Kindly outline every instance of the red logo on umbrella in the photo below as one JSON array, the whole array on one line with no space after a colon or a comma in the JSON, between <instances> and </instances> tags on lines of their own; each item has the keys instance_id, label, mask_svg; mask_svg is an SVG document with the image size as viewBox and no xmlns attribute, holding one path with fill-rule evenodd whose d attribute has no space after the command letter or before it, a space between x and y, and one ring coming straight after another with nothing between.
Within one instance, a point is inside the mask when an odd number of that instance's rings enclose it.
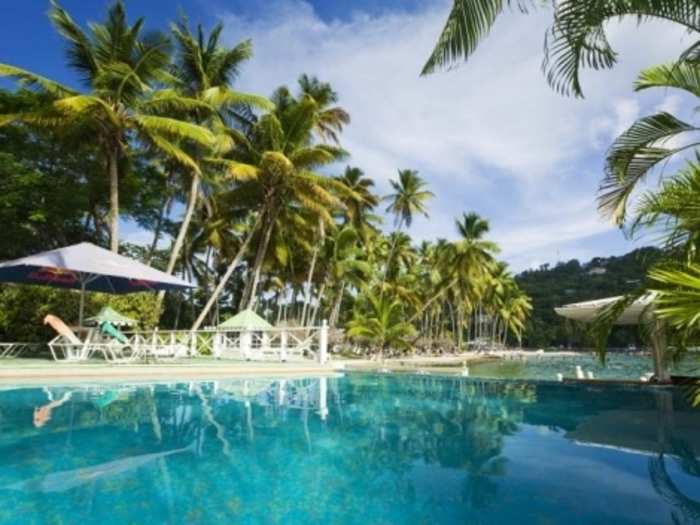
<instances>
[{"instance_id":1,"label":"red logo on umbrella","mask_svg":"<svg viewBox=\"0 0 700 525\"><path fill-rule=\"evenodd\" d=\"M49 267L45 267L33 272L28 275L29 279L42 282L54 284L64 284L71 285L79 281L77 274L72 271L59 268Z\"/></svg>"}]
</instances>

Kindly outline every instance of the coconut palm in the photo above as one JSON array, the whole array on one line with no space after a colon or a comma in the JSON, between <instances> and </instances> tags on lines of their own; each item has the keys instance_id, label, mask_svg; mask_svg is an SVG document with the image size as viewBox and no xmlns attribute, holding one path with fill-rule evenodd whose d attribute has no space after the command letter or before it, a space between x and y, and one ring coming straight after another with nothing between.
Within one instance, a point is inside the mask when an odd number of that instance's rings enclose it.
<instances>
[{"instance_id":1,"label":"coconut palm","mask_svg":"<svg viewBox=\"0 0 700 525\"><path fill-rule=\"evenodd\" d=\"M429 217L426 205L428 200L435 196L432 192L426 189L426 182L419 176L417 171L408 169L398 170L398 180L391 180L390 184L394 192L384 198L391 203L385 210L395 216L395 233L400 233L404 226L410 227L414 216L420 214ZM390 250L386 261L382 286L387 276L395 250L395 241ZM400 239L396 235L394 241Z\"/></svg>"},{"instance_id":2,"label":"coconut palm","mask_svg":"<svg viewBox=\"0 0 700 525\"><path fill-rule=\"evenodd\" d=\"M457 241L445 245L441 252L440 270L443 278L434 295L426 301L411 319L415 320L436 301L446 295L454 299L451 303L456 305L457 321L454 323L459 335L464 324L464 317L468 310L472 312L485 292L487 284L487 278L494 266L494 256L498 251L498 245L484 238L489 231L489 226L488 222L475 213L465 213L455 224L460 237ZM480 319L481 311L480 307L478 313Z\"/></svg>"},{"instance_id":3,"label":"coconut palm","mask_svg":"<svg viewBox=\"0 0 700 525\"><path fill-rule=\"evenodd\" d=\"M9 76L46 94L48 101L45 106L37 110L0 116L0 125L18 121L41 127L64 128L79 127L99 142L105 157L110 185L110 223L111 249L117 252L119 244L119 182L131 149L136 141L147 145L165 156L195 172L199 172L199 165L180 147L183 141L209 146L213 143L213 136L208 130L197 125L169 116L171 112L207 108L198 101L178 95L171 90L153 90L167 78L171 47L169 40L160 33L143 33L144 20L140 19L129 25L122 2L118 1L109 9L105 23L91 25L87 33L53 0L49 16L54 26L67 43L67 55L69 64L80 76L88 91L77 91L15 66L0 64L0 76Z\"/></svg>"},{"instance_id":4,"label":"coconut palm","mask_svg":"<svg viewBox=\"0 0 700 525\"><path fill-rule=\"evenodd\" d=\"M344 126L350 123L350 115L346 110L339 106L334 106L338 101L338 94L329 83L321 82L317 77L304 74L298 80L301 96L310 96L316 103L318 107L315 117L314 131L323 141L327 142L331 141L337 144L339 141L338 134L342 131Z\"/></svg>"},{"instance_id":5,"label":"coconut palm","mask_svg":"<svg viewBox=\"0 0 700 525\"><path fill-rule=\"evenodd\" d=\"M222 24L217 24L207 36L202 26L198 24L196 34L192 34L189 28L187 19L183 19L172 25L171 30L177 45L177 51L173 67L174 83L177 91L188 97L199 101L213 110L205 112L195 110L188 115L195 122L215 130L223 125L223 114L243 104L271 110L271 103L263 97L233 91L230 86L237 76L242 64L252 57L252 45L250 40L242 41L230 49L221 45ZM170 256L166 272L173 272L190 225L200 191L202 170L187 170L186 174L190 178L187 202L182 222L170 252ZM200 166L213 152L207 149L197 148L192 154Z\"/></svg>"},{"instance_id":6,"label":"coconut palm","mask_svg":"<svg viewBox=\"0 0 700 525\"><path fill-rule=\"evenodd\" d=\"M329 239L326 249L328 256L323 258L327 265L326 276L323 281L322 290L331 285L334 289L335 298L330 311L329 326L335 327L339 318L341 304L348 285L352 284L359 288L363 282L369 277L372 268L363 257L363 252L358 244L360 239L358 232L352 226L345 226ZM319 293L319 306L323 298L323 294Z\"/></svg>"},{"instance_id":7,"label":"coconut palm","mask_svg":"<svg viewBox=\"0 0 700 525\"><path fill-rule=\"evenodd\" d=\"M229 174L241 180L239 186L232 191L232 197L242 203L258 203L262 224L261 236L241 304L241 308L252 308L256 301L260 274L277 218L282 208L293 203L315 213L319 219L330 225L334 223L331 210L341 204L336 194L347 192L347 188L334 179L318 174L314 170L342 159L346 153L340 147L314 143L312 137L318 106L313 98L305 96L298 100L289 98L282 88L273 97L276 107L275 111L265 115L253 126L251 136L230 130L238 143L225 164Z\"/></svg>"},{"instance_id":8,"label":"coconut palm","mask_svg":"<svg viewBox=\"0 0 700 525\"><path fill-rule=\"evenodd\" d=\"M344 206L345 222L351 224L359 234L363 240L367 240L370 230L375 229L374 224L380 220L373 212L374 208L379 204L379 198L373 193L374 181L370 178L364 176L364 172L360 168L347 166L342 176L337 177L337 180L346 186L352 193L347 197L342 199Z\"/></svg>"},{"instance_id":9,"label":"coconut palm","mask_svg":"<svg viewBox=\"0 0 700 525\"><path fill-rule=\"evenodd\" d=\"M362 339L371 342L380 352L380 356L389 348L408 350L411 346L409 340L415 333L415 328L412 323L406 321L403 307L400 301L376 296L370 293L364 296L364 307L355 310L353 319L348 323L348 336Z\"/></svg>"},{"instance_id":10,"label":"coconut palm","mask_svg":"<svg viewBox=\"0 0 700 525\"><path fill-rule=\"evenodd\" d=\"M547 0L453 0L452 8L434 49L422 71L423 76L452 66L469 58L492 27L499 15L508 7L524 12L539 5L552 7L554 21L546 33L544 68L548 82L560 93L583 96L580 75L583 69L608 69L614 66L617 60L617 54L612 48L606 35L607 23L614 19L627 17L636 19L640 23L658 19L674 22L686 29L697 40L680 57L696 61L700 56L700 41L696 38L700 28L700 4L695 0L607 0L597 1L565 0L554 2Z\"/></svg>"}]
</instances>

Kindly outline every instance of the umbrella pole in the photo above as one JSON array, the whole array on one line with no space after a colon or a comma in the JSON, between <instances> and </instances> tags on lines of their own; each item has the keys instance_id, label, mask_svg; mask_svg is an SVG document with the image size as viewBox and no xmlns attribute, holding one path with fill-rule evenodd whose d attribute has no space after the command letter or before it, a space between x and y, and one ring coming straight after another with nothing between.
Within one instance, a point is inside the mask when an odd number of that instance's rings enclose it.
<instances>
[{"instance_id":1,"label":"umbrella pole","mask_svg":"<svg viewBox=\"0 0 700 525\"><path fill-rule=\"evenodd\" d=\"M80 308L79 306L79 326L81 327L83 326L84 308L86 288L86 282L83 280L81 283Z\"/></svg>"}]
</instances>

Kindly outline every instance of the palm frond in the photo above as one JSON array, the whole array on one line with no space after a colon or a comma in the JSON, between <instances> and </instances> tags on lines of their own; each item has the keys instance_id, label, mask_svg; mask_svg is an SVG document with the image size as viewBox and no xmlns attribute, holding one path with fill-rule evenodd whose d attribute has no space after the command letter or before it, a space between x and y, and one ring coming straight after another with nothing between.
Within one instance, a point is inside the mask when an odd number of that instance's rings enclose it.
<instances>
[{"instance_id":1,"label":"palm frond","mask_svg":"<svg viewBox=\"0 0 700 525\"><path fill-rule=\"evenodd\" d=\"M64 9L60 7L56 0L51 0L51 9L49 13L49 17L53 25L58 31L68 42L68 47L66 51L68 59L70 65L79 72L86 83L89 83L99 70L99 66L97 62L92 44L87 36L80 27L70 16Z\"/></svg>"},{"instance_id":2,"label":"palm frond","mask_svg":"<svg viewBox=\"0 0 700 525\"><path fill-rule=\"evenodd\" d=\"M504 0L454 0L452 8L434 49L423 68L420 75L427 75L455 64L460 61L467 60L475 50L479 43L489 32L499 14L503 11L505 4Z\"/></svg>"},{"instance_id":3,"label":"palm frond","mask_svg":"<svg viewBox=\"0 0 700 525\"><path fill-rule=\"evenodd\" d=\"M200 167L196 161L176 144L167 138L160 135L156 132L144 127L143 134L152 145L164 155L185 167L190 169L196 173L201 173Z\"/></svg>"},{"instance_id":4,"label":"palm frond","mask_svg":"<svg viewBox=\"0 0 700 525\"><path fill-rule=\"evenodd\" d=\"M690 144L675 148L662 147L663 143L682 134L699 129L678 119L669 113L662 112L638 120L629 129L619 136L611 147L606 160L606 175L599 189L598 207L601 212L619 224L624 221L628 199L639 182L644 179L650 170L664 160L682 150L694 146Z\"/></svg>"},{"instance_id":5,"label":"palm frond","mask_svg":"<svg viewBox=\"0 0 700 525\"><path fill-rule=\"evenodd\" d=\"M606 23L612 19L633 16L640 23L656 18L678 23L693 31L700 31L700 5L694 0L608 0L604 2L584 2L577 0L564 0L556 4L553 26L547 34L543 67L547 73L547 81L560 93L582 96L583 92L580 82L580 73L582 68L609 69L616 63L617 55L608 42L605 32Z\"/></svg>"},{"instance_id":6,"label":"palm frond","mask_svg":"<svg viewBox=\"0 0 700 525\"><path fill-rule=\"evenodd\" d=\"M31 87L35 87L55 97L75 96L78 92L61 84L21 68L6 64L0 64L0 77L11 77L15 78L24 85Z\"/></svg>"},{"instance_id":7,"label":"palm frond","mask_svg":"<svg viewBox=\"0 0 700 525\"><path fill-rule=\"evenodd\" d=\"M700 97L700 69L697 64L686 62L678 62L674 63L655 66L642 71L635 83L635 90L640 91L646 89L657 87L667 88L669 87L683 90L697 97Z\"/></svg>"},{"instance_id":8,"label":"palm frond","mask_svg":"<svg viewBox=\"0 0 700 525\"><path fill-rule=\"evenodd\" d=\"M141 128L151 134L155 133L192 141L205 146L212 146L215 141L214 135L207 129L201 126L172 118L150 115L139 114L133 117L139 128Z\"/></svg>"},{"instance_id":9,"label":"palm frond","mask_svg":"<svg viewBox=\"0 0 700 525\"><path fill-rule=\"evenodd\" d=\"M245 105L267 111L270 111L275 108L271 101L265 97L258 95L236 91L222 86L216 86L207 89L202 92L201 96L204 101L219 109L232 106Z\"/></svg>"}]
</instances>

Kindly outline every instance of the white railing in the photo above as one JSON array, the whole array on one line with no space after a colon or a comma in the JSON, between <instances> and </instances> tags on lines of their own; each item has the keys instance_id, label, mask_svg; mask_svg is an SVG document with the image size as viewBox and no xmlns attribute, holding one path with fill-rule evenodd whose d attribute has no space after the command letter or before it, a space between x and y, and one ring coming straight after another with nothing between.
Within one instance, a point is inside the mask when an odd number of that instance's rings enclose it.
<instances>
[{"instance_id":1,"label":"white railing","mask_svg":"<svg viewBox=\"0 0 700 525\"><path fill-rule=\"evenodd\" d=\"M125 333L131 345L140 348L148 355L157 359L162 358L204 355L211 355L217 358L237 359L252 361L290 361L313 360L324 364L328 359L328 326L325 321L320 327L275 327L262 330L205 328L195 331L173 330L137 331Z\"/></svg>"}]
</instances>

